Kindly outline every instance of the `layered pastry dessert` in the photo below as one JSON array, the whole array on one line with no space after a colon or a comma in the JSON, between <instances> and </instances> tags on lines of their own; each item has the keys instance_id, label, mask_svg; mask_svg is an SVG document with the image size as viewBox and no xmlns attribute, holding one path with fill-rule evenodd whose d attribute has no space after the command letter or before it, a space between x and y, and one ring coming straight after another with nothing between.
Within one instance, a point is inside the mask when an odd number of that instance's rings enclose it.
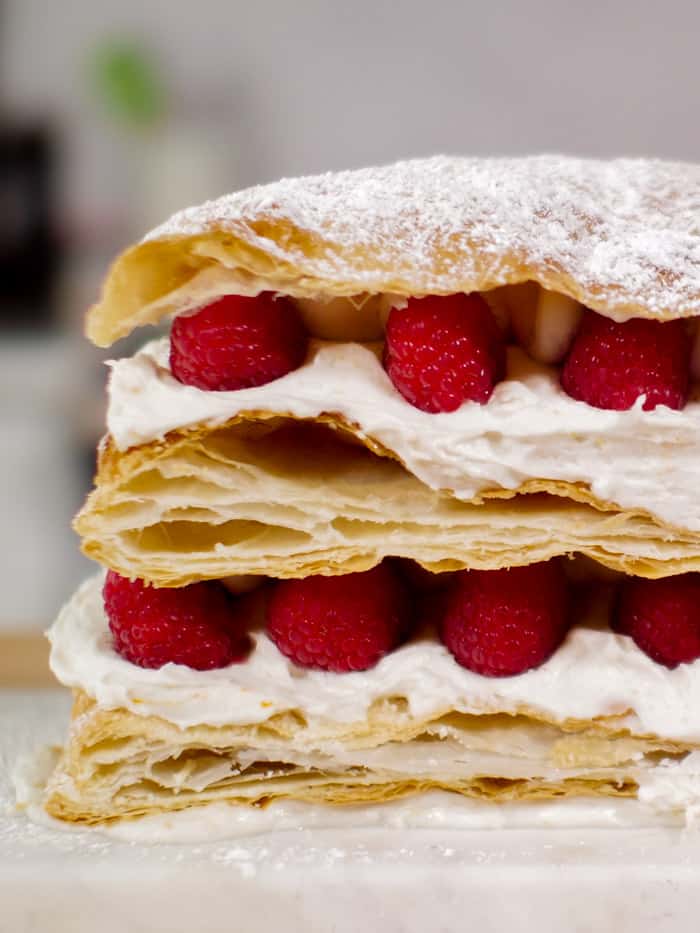
<instances>
[{"instance_id":1,"label":"layered pastry dessert","mask_svg":"<svg viewBox=\"0 0 700 933\"><path fill-rule=\"evenodd\" d=\"M104 347L142 325L169 323L169 332L111 365L108 420L93 491L75 522L86 553L105 568L80 588L51 630L53 671L76 695L65 751L46 789L45 807L55 818L97 824L219 802L253 811L290 799L325 807L365 805L436 791L494 806L506 801L577 797L637 797L640 807L693 808L700 800L700 334L700 167L635 160L604 162L542 157L521 159L431 159L260 186L178 214L116 260L86 327L91 340Z\"/></svg>"}]
</instances>

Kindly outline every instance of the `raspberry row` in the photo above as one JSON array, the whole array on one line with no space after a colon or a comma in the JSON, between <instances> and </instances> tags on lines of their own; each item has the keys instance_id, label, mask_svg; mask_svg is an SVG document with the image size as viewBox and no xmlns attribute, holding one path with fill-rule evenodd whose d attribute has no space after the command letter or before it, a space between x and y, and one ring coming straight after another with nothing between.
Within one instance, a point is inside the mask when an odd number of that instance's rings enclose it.
<instances>
[{"instance_id":1,"label":"raspberry row","mask_svg":"<svg viewBox=\"0 0 700 933\"><path fill-rule=\"evenodd\" d=\"M338 576L312 576L301 579L265 581L263 592L235 594L221 581L207 581L176 589L158 589L109 571L104 586L104 603L116 651L127 660L146 668L158 668L172 661L201 671L245 662L252 645L250 634L252 598L265 598L265 631L281 652L300 667L340 673L367 670L418 632L434 624L440 639L461 666L486 677L510 677L540 666L557 650L573 623L577 600L561 559L501 570L473 570L434 575L409 562L389 558L371 570ZM630 636L653 661L671 668L700 658L700 573L688 573L658 580L623 577L617 585L610 627L618 634Z\"/></svg>"},{"instance_id":2,"label":"raspberry row","mask_svg":"<svg viewBox=\"0 0 700 933\"><path fill-rule=\"evenodd\" d=\"M403 307L391 307L386 321L383 365L396 390L413 406L432 413L455 411L466 401L487 404L496 384L506 377L506 345L512 335L529 344L521 314L506 319L478 293L410 298ZM626 410L644 395L643 409L650 410L661 404L679 410L686 404L690 389L693 340L687 321L662 322L638 318L618 323L587 309L571 317L568 308L552 308L551 325L570 327L570 333L555 334L556 347L545 350L549 361L561 362L560 384L569 396L601 409ZM172 325L170 362L173 375L182 383L211 391L235 390L266 384L300 367L306 355L309 336L297 306L289 299L262 292L258 297L224 296L197 311L176 317ZM547 342L545 333L538 342Z\"/></svg>"}]
</instances>

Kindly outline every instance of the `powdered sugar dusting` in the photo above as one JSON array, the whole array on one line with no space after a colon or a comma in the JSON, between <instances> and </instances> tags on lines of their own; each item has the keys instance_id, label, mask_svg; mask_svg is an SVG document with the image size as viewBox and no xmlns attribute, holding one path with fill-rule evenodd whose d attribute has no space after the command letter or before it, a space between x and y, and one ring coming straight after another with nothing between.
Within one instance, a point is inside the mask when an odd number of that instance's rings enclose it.
<instances>
[{"instance_id":1,"label":"powdered sugar dusting","mask_svg":"<svg viewBox=\"0 0 700 933\"><path fill-rule=\"evenodd\" d=\"M652 316L670 310L685 314L700 313L700 165L625 158L608 162L555 156L484 159L437 157L381 167L286 180L225 196L179 213L147 236L147 240L198 235L216 229L233 232L277 260L292 262L306 274L354 283L359 290L370 290L390 273L419 285L422 291L451 291L453 282L487 277L493 286L506 282L516 266L536 267L545 276L566 276L623 318L634 304ZM281 224L304 234L304 251L299 238L269 231L267 224Z\"/></svg>"}]
</instances>

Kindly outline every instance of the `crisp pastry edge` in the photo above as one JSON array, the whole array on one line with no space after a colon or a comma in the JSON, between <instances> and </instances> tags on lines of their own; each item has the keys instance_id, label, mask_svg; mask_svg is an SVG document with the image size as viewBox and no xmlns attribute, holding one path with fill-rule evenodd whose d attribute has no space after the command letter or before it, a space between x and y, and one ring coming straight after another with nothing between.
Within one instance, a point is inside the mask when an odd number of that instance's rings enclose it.
<instances>
[{"instance_id":1,"label":"crisp pastry edge","mask_svg":"<svg viewBox=\"0 0 700 933\"><path fill-rule=\"evenodd\" d=\"M239 743L246 726L193 726L183 730L154 716L139 716L124 709L101 709L83 690L75 690L70 737L47 788L44 804L48 814L68 822L93 823L173 811L217 801L246 806L263 806L273 799L292 799L329 805L369 804L390 800L432 789L446 790L463 796L494 802L513 800L542 800L582 795L635 797L636 785L623 765L606 769L591 765L589 774L553 779L501 779L485 775L459 780L432 780L420 776L380 781L343 779L342 774L324 783L295 788L289 795L260 781L259 792L251 797L228 789L158 793L146 790L130 793L117 804L109 787L95 780L95 771L90 769L90 747L131 738L146 740L151 748L161 742L176 760L180 750L194 745L206 751L226 748L234 735ZM424 721L408 721L391 709L380 709L360 723L338 725L335 739L332 724L323 724L317 743L353 740L371 747L386 742L409 741L429 724L450 711L432 715ZM527 717L536 724L558 725L564 735L582 731L604 740L631 736L623 715L581 721L569 720L559 723L524 705L506 715ZM663 754L683 754L694 746L642 734L634 737L657 743L655 747ZM277 716L281 736L303 727L291 712ZM257 726L250 726L252 744Z\"/></svg>"},{"instance_id":2,"label":"crisp pastry edge","mask_svg":"<svg viewBox=\"0 0 700 933\"><path fill-rule=\"evenodd\" d=\"M219 547L209 563L204 555L196 568L188 555L177 550L166 568L164 555L156 557L135 539L131 545L139 554L127 556L120 536L127 532L115 531L111 517L115 504L122 501L131 479L176 455L180 459L196 458L209 437L222 437L251 421L268 422L279 415L263 412L249 412L215 428L201 427L172 432L165 439L121 452L108 439L100 451L96 486L75 521L74 528L81 537L86 555L128 576L138 576L160 586L180 586L196 580L246 573L263 573L275 577L302 576L317 572L344 573L368 569L390 554L379 553L370 539L354 538L349 547L331 551L320 546L301 548L284 559L272 559L263 566L247 566L245 556L226 556ZM548 559L557 554L582 553L611 569L639 576L658 577L700 569L700 538L693 554L693 545L698 537L689 531L672 527L642 510L625 510L594 496L586 486L565 481L529 480L517 489L486 489L465 505L511 513L513 522L528 524L520 506L527 506L529 497L548 495L558 502L570 502L572 517L559 516L566 526L558 541L538 541L539 548L519 563ZM471 566L494 569L513 563L513 547L498 547L494 537L487 552L484 540L477 540L471 549L466 539L458 554L453 543L436 562L434 541L427 551L401 551L400 556L412 558L434 572ZM396 458L388 450L336 415L326 415L314 420L354 436L376 456L397 463ZM585 510L606 530L605 542L593 549L576 533ZM625 540L639 538L639 546L625 549ZM668 556L668 541L677 541L676 552ZM447 490L438 494L446 501L455 501ZM406 471L412 482L423 485ZM332 502L331 486L326 487Z\"/></svg>"},{"instance_id":3,"label":"crisp pastry edge","mask_svg":"<svg viewBox=\"0 0 700 933\"><path fill-rule=\"evenodd\" d=\"M241 221L233 229L189 237L174 237L142 243L125 251L113 264L105 282L101 300L90 309L86 321L86 334L97 346L108 346L141 325L155 324L168 315L202 305L220 295L230 293L248 295L268 290L292 297L329 300L338 297L349 297L368 291L374 294L386 293L403 297L488 291L504 285L518 285L532 280L548 290L561 293L604 315L651 317L662 320L693 316L695 306L652 308L640 301L621 304L619 297L580 283L566 271L521 258L516 251L485 249L474 242L471 249L482 252L476 264L478 272L468 277L444 272L439 290L420 278L396 277L389 266L368 279L362 256L353 251L358 273L355 279L308 274L302 261L292 261L291 255L303 254L306 232L280 220L266 223L267 235L273 245L283 242L289 250L285 261L262 249L251 227ZM434 246L434 262L449 266L448 256ZM314 248L342 252L342 244L316 244Z\"/></svg>"}]
</instances>

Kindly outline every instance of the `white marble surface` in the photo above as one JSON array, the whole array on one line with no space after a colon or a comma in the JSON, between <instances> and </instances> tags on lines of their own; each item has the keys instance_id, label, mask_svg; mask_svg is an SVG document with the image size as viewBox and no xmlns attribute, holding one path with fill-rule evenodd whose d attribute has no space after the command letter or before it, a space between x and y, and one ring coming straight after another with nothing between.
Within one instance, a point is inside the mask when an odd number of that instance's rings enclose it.
<instances>
[{"instance_id":1,"label":"white marble surface","mask_svg":"<svg viewBox=\"0 0 700 933\"><path fill-rule=\"evenodd\" d=\"M69 696L54 690L38 693L0 691L0 930L60 933L190 931L294 931L348 933L359 930L406 931L506 930L510 933L576 931L695 932L700 904L700 833L664 828L459 830L337 829L273 833L226 842L149 846L109 839L95 832L60 832L34 824L15 811L10 773L18 756L43 743L59 741L68 717Z\"/></svg>"}]
</instances>

